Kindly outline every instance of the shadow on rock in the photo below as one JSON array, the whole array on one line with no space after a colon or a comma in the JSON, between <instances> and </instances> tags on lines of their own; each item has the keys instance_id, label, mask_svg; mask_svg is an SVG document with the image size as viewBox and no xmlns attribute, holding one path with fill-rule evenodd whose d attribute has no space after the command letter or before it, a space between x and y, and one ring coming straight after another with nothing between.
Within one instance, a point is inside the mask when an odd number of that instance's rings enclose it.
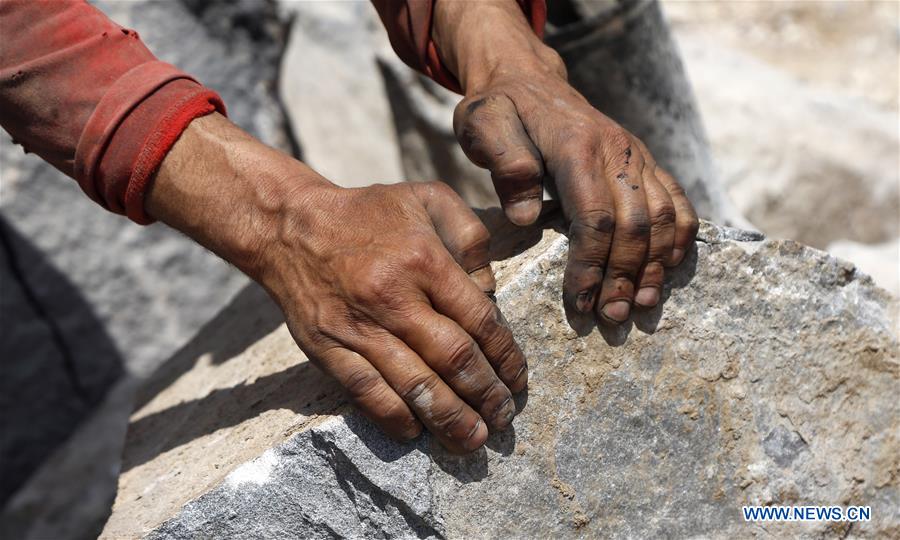
<instances>
[{"instance_id":1,"label":"shadow on rock","mask_svg":"<svg viewBox=\"0 0 900 540\"><path fill-rule=\"evenodd\" d=\"M342 416L347 426L372 453L380 460L387 463L393 462L408 454L416 449L426 452L426 437L419 437L413 441L407 442L400 442L392 439L379 430L376 425L355 410L346 412Z\"/></svg>"},{"instance_id":2,"label":"shadow on rock","mask_svg":"<svg viewBox=\"0 0 900 540\"><path fill-rule=\"evenodd\" d=\"M335 381L306 361L280 372L259 378L250 383L214 390L202 398L182 402L176 405L133 421L129 429L127 447L134 451L126 453L122 468L123 472L152 460L160 454L183 445L195 439L231 426L235 426L268 410L287 409L305 416L333 414L344 404L342 390Z\"/></svg>"},{"instance_id":3,"label":"shadow on rock","mask_svg":"<svg viewBox=\"0 0 900 540\"><path fill-rule=\"evenodd\" d=\"M493 262L507 259L522 253L540 242L544 229L554 229L562 231L562 218L558 204L554 201L545 201L540 215L534 224L525 227L515 225L508 220L501 208L495 207L474 210L489 232L491 236L490 257Z\"/></svg>"},{"instance_id":4,"label":"shadow on rock","mask_svg":"<svg viewBox=\"0 0 900 540\"><path fill-rule=\"evenodd\" d=\"M139 409L155 396L168 387L182 375L190 370L201 356L208 354L212 363L219 364L237 356L253 344L276 329L284 320L281 311L260 286L252 281L235 296L232 301L200 330L195 337L158 369L137 396L135 410ZM222 335L224 329L234 339L222 340L213 338L214 335Z\"/></svg>"},{"instance_id":5,"label":"shadow on rock","mask_svg":"<svg viewBox=\"0 0 900 540\"><path fill-rule=\"evenodd\" d=\"M122 358L105 327L76 286L61 272L47 261L42 253L0 215L0 276L3 292L0 298L3 331L0 340L0 430L3 436L0 440L0 506L12 495L100 402L113 384L124 372Z\"/></svg>"},{"instance_id":6,"label":"shadow on rock","mask_svg":"<svg viewBox=\"0 0 900 540\"><path fill-rule=\"evenodd\" d=\"M658 304L652 308L646 309L635 308L627 321L615 327L598 324L597 327L607 344L614 347L624 345L634 326L646 335L655 333L664 311L666 303L671 295L671 290L686 287L695 276L698 259L698 251L695 243L686 254L682 262L678 267L667 270L665 279Z\"/></svg>"}]
</instances>

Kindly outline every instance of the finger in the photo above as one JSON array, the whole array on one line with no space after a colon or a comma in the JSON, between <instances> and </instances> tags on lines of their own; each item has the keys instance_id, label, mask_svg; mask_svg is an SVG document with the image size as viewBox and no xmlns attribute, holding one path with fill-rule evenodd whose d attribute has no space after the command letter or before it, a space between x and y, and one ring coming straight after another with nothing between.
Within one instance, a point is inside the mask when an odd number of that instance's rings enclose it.
<instances>
[{"instance_id":1,"label":"finger","mask_svg":"<svg viewBox=\"0 0 900 540\"><path fill-rule=\"evenodd\" d=\"M675 212L674 205L670 196L649 167L645 167L644 184L646 189L650 226L650 238L646 263L638 278L638 288L634 298L635 304L644 307L653 307L659 302L664 276L664 264L670 259L674 241L675 229Z\"/></svg>"},{"instance_id":2,"label":"finger","mask_svg":"<svg viewBox=\"0 0 900 540\"><path fill-rule=\"evenodd\" d=\"M351 400L362 413L390 436L399 440L410 440L421 434L422 426L408 406L388 385L371 363L360 355L346 348L334 347L319 356L318 362L325 372L334 377L346 390Z\"/></svg>"},{"instance_id":3,"label":"finger","mask_svg":"<svg viewBox=\"0 0 900 540\"><path fill-rule=\"evenodd\" d=\"M518 225L528 225L537 220L541 210L542 194L543 162L540 153L529 137L519 117L514 103L505 95L470 97L463 100L456 108L454 115L454 130L463 150L472 162L491 171L492 179L503 209L509 220Z\"/></svg>"},{"instance_id":4,"label":"finger","mask_svg":"<svg viewBox=\"0 0 900 540\"><path fill-rule=\"evenodd\" d=\"M515 405L510 391L500 380L478 346L468 334L453 321L435 312L430 305L423 303L420 310L409 318L416 324L397 324L398 328L385 327L408 345L461 397L481 415L491 429L502 430L510 424L515 414ZM429 328L427 333L419 331L421 327Z\"/></svg>"},{"instance_id":5,"label":"finger","mask_svg":"<svg viewBox=\"0 0 900 540\"><path fill-rule=\"evenodd\" d=\"M472 337L499 378L511 392L517 393L527 386L528 372L525 357L515 340L507 322L503 317L498 307L477 290L464 276L454 272L444 272L441 276L435 276L425 287L435 311L450 319Z\"/></svg>"},{"instance_id":6,"label":"finger","mask_svg":"<svg viewBox=\"0 0 900 540\"><path fill-rule=\"evenodd\" d=\"M582 325L588 317L593 320L593 311L606 266L615 227L614 202L606 184L596 177L596 159L592 150L583 152L582 158L565 160L552 172L556 178L564 214L569 224L569 252L564 276L563 293L564 306L570 322Z\"/></svg>"},{"instance_id":7,"label":"finger","mask_svg":"<svg viewBox=\"0 0 900 540\"><path fill-rule=\"evenodd\" d=\"M351 339L350 346L372 362L386 382L403 400L422 423L448 450L459 453L471 452L483 445L488 435L488 429L481 417L447 386L436 372L426 365L424 361L401 340L385 331L381 336L362 339ZM428 329L422 328L423 332L428 333ZM475 287L467 280L469 286Z\"/></svg>"},{"instance_id":8,"label":"finger","mask_svg":"<svg viewBox=\"0 0 900 540\"><path fill-rule=\"evenodd\" d=\"M660 182L671 197L675 211L675 227L673 247L671 256L666 263L667 266L675 266L680 263L694 242L699 228L699 219L694 208L680 184L666 171L661 168L657 168L656 175Z\"/></svg>"},{"instance_id":9,"label":"finger","mask_svg":"<svg viewBox=\"0 0 900 540\"><path fill-rule=\"evenodd\" d=\"M629 317L638 274L645 261L650 234L649 215L646 198L646 189L642 178L645 161L642 153L627 135L620 140L612 140L605 146L607 153L603 158L607 181L615 203L616 212L615 219L616 224L606 270L597 304L597 312L600 319L612 324L619 324Z\"/></svg>"},{"instance_id":10,"label":"finger","mask_svg":"<svg viewBox=\"0 0 900 540\"><path fill-rule=\"evenodd\" d=\"M425 208L442 242L459 266L468 273L474 282L486 293L493 294L496 287L494 276L490 264L490 238L488 230L472 210L449 186L440 182L411 183L415 193Z\"/></svg>"}]
</instances>

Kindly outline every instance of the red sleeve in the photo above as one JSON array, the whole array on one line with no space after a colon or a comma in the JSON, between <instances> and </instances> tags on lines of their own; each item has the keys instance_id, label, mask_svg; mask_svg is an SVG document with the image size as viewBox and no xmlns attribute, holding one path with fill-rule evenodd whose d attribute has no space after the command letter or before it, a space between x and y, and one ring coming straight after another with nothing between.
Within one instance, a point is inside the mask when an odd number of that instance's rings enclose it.
<instances>
[{"instance_id":1,"label":"red sleeve","mask_svg":"<svg viewBox=\"0 0 900 540\"><path fill-rule=\"evenodd\" d=\"M409 66L425 74L443 86L457 93L462 93L459 83L453 74L442 65L436 46L431 39L432 13L434 3L439 0L372 0L387 31L392 46L400 58ZM517 0L536 34L542 38L547 16L546 0Z\"/></svg>"},{"instance_id":2,"label":"red sleeve","mask_svg":"<svg viewBox=\"0 0 900 540\"><path fill-rule=\"evenodd\" d=\"M193 118L215 111L226 112L219 96L173 66L160 61L146 48L134 31L122 28L82 0L0 0L0 125L28 152L33 152L78 182L86 194L104 207L142 224L153 221L143 210L143 198L147 184L174 143Z\"/></svg>"}]
</instances>

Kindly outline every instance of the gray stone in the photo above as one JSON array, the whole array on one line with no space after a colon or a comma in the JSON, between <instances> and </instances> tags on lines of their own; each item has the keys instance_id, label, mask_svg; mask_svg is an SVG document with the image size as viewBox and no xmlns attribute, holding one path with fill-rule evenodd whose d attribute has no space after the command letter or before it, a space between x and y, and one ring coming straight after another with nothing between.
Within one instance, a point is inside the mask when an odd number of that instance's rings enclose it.
<instances>
[{"instance_id":1,"label":"gray stone","mask_svg":"<svg viewBox=\"0 0 900 540\"><path fill-rule=\"evenodd\" d=\"M3 194L0 218L11 249L1 254L3 335L0 339L0 429L4 435L0 447L0 505L5 505L0 521L0 536L22 538L30 528L39 538L90 536L98 531L114 497L115 473L132 403L130 398L102 399L123 372L146 377L212 317L248 282L245 276L181 234L160 224L140 227L99 207L85 196L74 182L34 155L26 155L5 133L0 133L0 162ZM285 27L272 2L184 2L97 2L98 7L123 26L137 30L148 47L163 60L179 66L222 94L232 120L265 142L290 152L295 150L275 92ZM92 431L92 444L61 445L93 411L109 416L105 431ZM53 452L69 452L69 456L53 456L41 481L30 489L25 482ZM17 277L9 270L14 262L22 270ZM124 407L125 415L110 404ZM82 515L69 523L70 514Z\"/></svg>"},{"instance_id":2,"label":"gray stone","mask_svg":"<svg viewBox=\"0 0 900 540\"><path fill-rule=\"evenodd\" d=\"M695 249L667 280L661 307L637 314L619 330L596 329L582 336L568 328L559 296L568 240L554 230L520 230L514 236L500 232L495 252L499 303L530 361L529 391L517 398L520 411L512 429L492 435L484 449L465 457L447 454L427 435L407 445L391 442L346 405L339 388L307 363L282 325L260 339L277 320L277 311L262 294L248 292L169 363L132 418L117 499L102 538L296 538L371 537L375 538L604 537L891 536L899 528L898 421L897 301L849 264L791 241L764 240L760 234L703 224ZM863 523L749 524L742 520L741 505L823 504L872 506L872 521Z\"/></svg>"}]
</instances>

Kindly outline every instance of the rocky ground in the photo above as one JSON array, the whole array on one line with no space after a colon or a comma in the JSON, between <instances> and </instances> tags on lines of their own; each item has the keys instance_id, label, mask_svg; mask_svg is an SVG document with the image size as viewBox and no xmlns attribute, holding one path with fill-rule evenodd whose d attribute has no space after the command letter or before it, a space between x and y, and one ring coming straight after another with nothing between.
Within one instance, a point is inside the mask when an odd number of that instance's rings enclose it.
<instances>
[{"instance_id":1,"label":"rocky ground","mask_svg":"<svg viewBox=\"0 0 900 540\"><path fill-rule=\"evenodd\" d=\"M160 226L140 228L101 211L81 195L76 185L32 156L26 156L3 135L0 139L4 239L3 280L25 282L30 293L3 295L3 408L6 418L29 419L17 432L33 438L6 438L3 459L14 458L23 474L1 517L2 530L16 537L77 537L97 530L109 507L136 382L128 376L113 388L112 382L120 373L149 374L230 300L247 280L192 243ZM898 188L900 169L898 134L898 4L891 2L781 2L775 3L729 2L668 2L664 3L706 126L717 173L737 209L769 237L796 239L853 261L887 290L898 293ZM359 181L446 178L473 204L490 204L484 173L472 167L455 147L448 125L454 99L411 75L392 55L370 7L364 3L243 1L224 3L183 0L179 2L100 2L100 6L122 24L136 29L158 55L194 73L224 95L233 119L264 141L294 153L345 185L359 185ZM80 372L93 374L82 381L88 392L77 392ZM334 152L336 138L349 152ZM349 134L334 126L355 125ZM32 349L25 337L43 345ZM28 359L31 370L18 369Z\"/></svg>"},{"instance_id":2,"label":"rocky ground","mask_svg":"<svg viewBox=\"0 0 900 540\"><path fill-rule=\"evenodd\" d=\"M427 435L410 444L394 443L349 408L338 387L309 364L277 318L277 308L251 288L157 374L131 420L116 504L100 538L390 538L743 537L758 534L810 537L888 537L897 531L900 410L893 391L900 383L897 353L897 300L850 264L792 241L764 241L761 234L703 224L696 248L667 281L661 307L636 315L623 328L577 334L568 327L558 298L568 245L558 220L506 239L511 251L495 248L498 302L530 362L530 385L512 430L492 435L484 449L465 457L449 455ZM870 504L874 517L867 523L750 524L741 519L741 505Z\"/></svg>"}]
</instances>

